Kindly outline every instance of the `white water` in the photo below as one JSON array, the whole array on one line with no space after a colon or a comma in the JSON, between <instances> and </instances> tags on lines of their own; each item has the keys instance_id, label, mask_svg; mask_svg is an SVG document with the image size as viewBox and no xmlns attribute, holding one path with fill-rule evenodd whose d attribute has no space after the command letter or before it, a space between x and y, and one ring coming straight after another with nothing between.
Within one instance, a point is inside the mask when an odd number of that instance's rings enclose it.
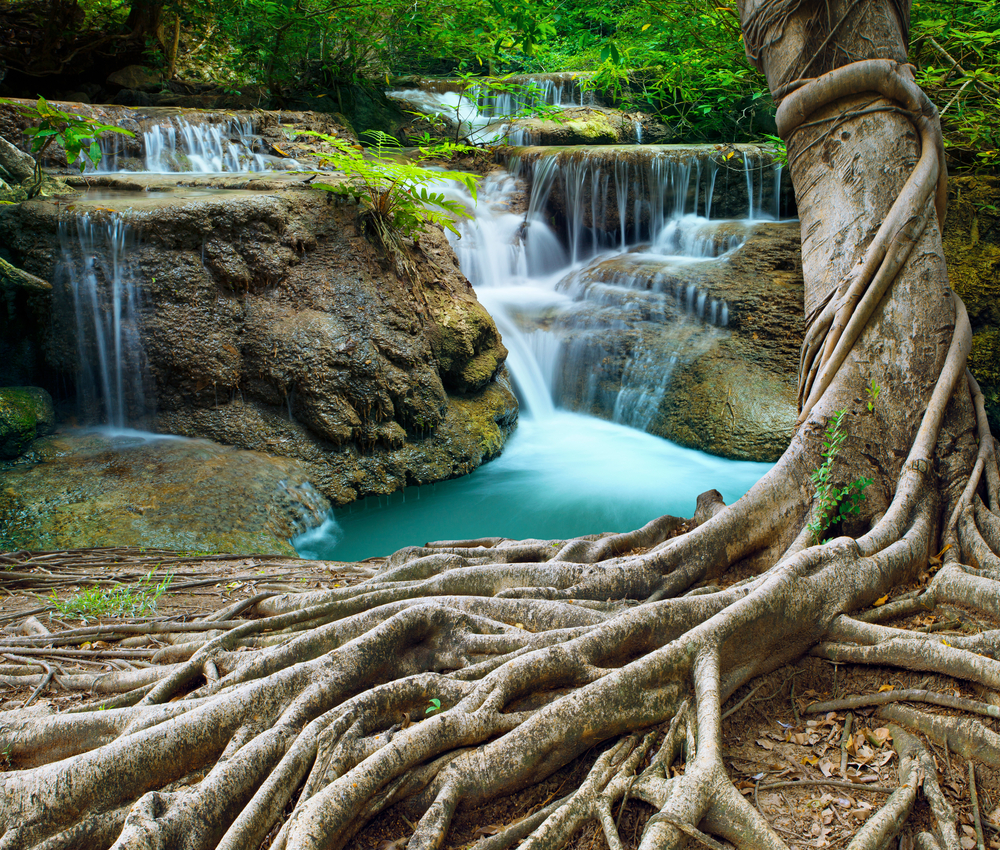
<instances>
[{"instance_id":1,"label":"white water","mask_svg":"<svg viewBox=\"0 0 1000 850\"><path fill-rule=\"evenodd\" d=\"M439 116L459 128L459 137L471 144L490 144L503 142L507 135L508 127L494 117L479 110L475 96L462 95L456 92L440 92L417 89L407 89L387 92L388 96L406 102L414 111L431 116Z\"/></svg>"},{"instance_id":2,"label":"white water","mask_svg":"<svg viewBox=\"0 0 1000 850\"><path fill-rule=\"evenodd\" d=\"M648 168L586 159L562 169L554 156L535 164L535 178L527 217L510 213L509 202L517 187L513 175L490 176L480 189L475 219L460 223L461 239L453 243L462 268L496 322L510 353L507 361L521 404L520 423L500 458L459 479L379 497L337 511L324 526L292 542L303 557L354 560L433 540L501 536L511 538L560 538L598 532L631 530L662 514L692 516L697 495L715 487L729 503L743 494L771 465L730 461L683 448L638 430L648 425L668 389L672 368L728 324L728 304L690 285L674 290L664 283L672 266L725 260L725 254L741 245L740 225L709 220L715 176L707 164L650 159ZM634 308L649 312L649 321L676 325L679 350L673 353L635 347L625 365L623 379L612 404L615 423L560 409L561 403L581 403L580 393L564 397L562 389L591 382L592 398L582 394L584 407L602 391L597 379L605 342L587 335L592 327L605 329ZM568 251L548 223L547 195L558 179L573 200L566 223ZM604 221L609 205L618 210L621 220L609 232L585 223ZM762 199L749 175L751 201L759 211ZM642 238L650 244L637 253L628 244ZM625 227L625 212L634 213L633 227Z\"/></svg>"},{"instance_id":3,"label":"white water","mask_svg":"<svg viewBox=\"0 0 1000 850\"><path fill-rule=\"evenodd\" d=\"M458 126L459 136L471 144L485 145L506 142L515 145L531 144L533 140L530 132L519 128L511 128L504 120L531 112L534 107L553 107L590 106L595 104L595 92L585 89L573 75L566 75L529 79L507 91L496 92L471 86L464 95L454 91L438 91L431 89L404 89L387 92L388 96L405 102L417 112L431 116L439 116Z\"/></svg>"},{"instance_id":4,"label":"white water","mask_svg":"<svg viewBox=\"0 0 1000 850\"><path fill-rule=\"evenodd\" d=\"M72 221L59 223L61 260L57 269L57 297L68 290L72 304L79 361L78 393L83 421L94 421L118 429L125 429L128 422L145 412L147 404L147 372L141 337L141 299L134 249L136 239L129 226L119 214L114 214L101 221L93 221L88 214L79 214Z\"/></svg>"},{"instance_id":5,"label":"white water","mask_svg":"<svg viewBox=\"0 0 1000 850\"><path fill-rule=\"evenodd\" d=\"M202 174L262 172L272 170L295 170L303 167L295 159L270 156L261 152L261 141L251 121L234 118L225 123L193 123L181 117L172 117L146 130L142 135L143 169L135 169L136 161L123 153L125 143L119 134L111 134L110 139L101 139L102 159L96 169L96 173L128 173L138 171L153 173L182 173Z\"/></svg>"}]
</instances>

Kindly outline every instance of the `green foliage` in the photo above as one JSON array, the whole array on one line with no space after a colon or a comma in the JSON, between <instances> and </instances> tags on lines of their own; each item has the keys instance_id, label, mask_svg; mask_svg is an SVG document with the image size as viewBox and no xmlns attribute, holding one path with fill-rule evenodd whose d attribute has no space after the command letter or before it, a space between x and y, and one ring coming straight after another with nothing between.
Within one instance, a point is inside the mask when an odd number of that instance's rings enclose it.
<instances>
[{"instance_id":1,"label":"green foliage","mask_svg":"<svg viewBox=\"0 0 1000 850\"><path fill-rule=\"evenodd\" d=\"M93 587L65 600L58 598L54 590L45 601L64 616L78 618L84 621L106 617L140 617L153 612L159 599L169 586L173 576L168 576L156 586L152 582L152 571L135 586L119 584L108 587Z\"/></svg>"},{"instance_id":2,"label":"green foliage","mask_svg":"<svg viewBox=\"0 0 1000 850\"><path fill-rule=\"evenodd\" d=\"M28 105L1 98L0 103L11 104L37 123L23 132L32 139L32 152L35 158L35 167L32 182L27 191L27 197L32 198L42 190L43 175L40 158L54 141L64 148L68 165L76 164L83 174L88 161L95 166L101 161L101 152L99 144L94 137L104 132L110 132L133 136L132 132L116 126L107 125L89 117L63 111L54 107L40 96L36 104Z\"/></svg>"},{"instance_id":3,"label":"green foliage","mask_svg":"<svg viewBox=\"0 0 1000 850\"><path fill-rule=\"evenodd\" d=\"M847 435L844 426L845 409L833 414L826 429L822 454L825 462L809 476L817 490L813 518L807 527L812 533L815 543L819 544L825 531L831 526L859 512L861 503L864 499L864 491L872 482L871 478L862 477L842 487L834 486L832 476L833 466Z\"/></svg>"},{"instance_id":4,"label":"green foliage","mask_svg":"<svg viewBox=\"0 0 1000 850\"><path fill-rule=\"evenodd\" d=\"M428 222L439 224L456 233L455 219L470 216L464 205L433 189L446 180L454 180L465 186L475 198L478 176L474 174L450 170L446 172L425 167L420 163L464 150L463 146L442 143L418 149L413 161L401 159L402 151L395 139L383 133L375 132L370 133L376 144L370 153L339 138L309 131L308 135L321 139L328 149L318 154L325 164L347 175L347 180L338 184L313 183L316 188L352 197L362 206L362 221L366 230L380 244L392 253L398 253L400 235L419 239L419 233Z\"/></svg>"},{"instance_id":5,"label":"green foliage","mask_svg":"<svg viewBox=\"0 0 1000 850\"><path fill-rule=\"evenodd\" d=\"M941 114L945 145L953 165L963 169L995 170L1000 164L1000 123L997 119L1000 100L1000 5L993 0L963 0L956 2L937 1L914 3L911 19L911 59L918 67L917 82L928 94Z\"/></svg>"},{"instance_id":6,"label":"green foliage","mask_svg":"<svg viewBox=\"0 0 1000 850\"><path fill-rule=\"evenodd\" d=\"M92 118L62 111L54 107L40 96L37 103L31 106L1 99L0 103L8 103L17 106L23 114L35 121L35 125L23 131L32 139L32 152L38 159L54 141L65 149L67 161L70 165L77 164L83 173L89 160L95 167L101 160L100 146L94 137L105 132L135 136L131 131L116 126L104 124Z\"/></svg>"},{"instance_id":7,"label":"green foliage","mask_svg":"<svg viewBox=\"0 0 1000 850\"><path fill-rule=\"evenodd\" d=\"M431 714L436 712L441 709L441 700L437 698L430 699L430 704L425 710L425 714Z\"/></svg>"},{"instance_id":8,"label":"green foliage","mask_svg":"<svg viewBox=\"0 0 1000 850\"><path fill-rule=\"evenodd\" d=\"M774 152L774 161L779 162L783 168L788 166L787 148L786 143L778 136L770 134L763 134L763 137Z\"/></svg>"}]
</instances>

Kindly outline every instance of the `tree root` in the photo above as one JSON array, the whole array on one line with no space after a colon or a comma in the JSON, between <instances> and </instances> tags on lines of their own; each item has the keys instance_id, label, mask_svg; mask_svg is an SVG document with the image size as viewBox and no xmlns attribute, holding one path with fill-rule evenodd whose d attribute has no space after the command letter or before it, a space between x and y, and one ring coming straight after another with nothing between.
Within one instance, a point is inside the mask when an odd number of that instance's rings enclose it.
<instances>
[{"instance_id":1,"label":"tree root","mask_svg":"<svg viewBox=\"0 0 1000 850\"><path fill-rule=\"evenodd\" d=\"M1000 767L1000 736L978 721L967 718L948 717L930 714L899 705L888 705L879 710L880 715L900 725L904 725L921 733L968 759L974 758L994 767Z\"/></svg>"}]
</instances>

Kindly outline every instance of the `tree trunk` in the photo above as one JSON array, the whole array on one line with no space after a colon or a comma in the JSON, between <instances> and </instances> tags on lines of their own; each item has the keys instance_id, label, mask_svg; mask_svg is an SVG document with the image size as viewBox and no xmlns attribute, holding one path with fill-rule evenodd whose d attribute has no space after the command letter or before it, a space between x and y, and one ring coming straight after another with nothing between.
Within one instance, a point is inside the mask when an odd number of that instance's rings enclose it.
<instances>
[{"instance_id":1,"label":"tree trunk","mask_svg":"<svg viewBox=\"0 0 1000 850\"><path fill-rule=\"evenodd\" d=\"M200 624L149 624L174 642L155 655L156 667L106 676L79 676L78 686L118 694L73 715L0 715L0 748L14 769L2 776L0 847L234 848L343 848L366 822L397 802L415 823L407 850L434 850L444 844L456 810L533 784L588 752L587 776L539 812L483 841L482 848L544 850L567 846L581 828L600 829L613 850L622 846L612 811L632 798L653 807L638 848L660 850L725 839L742 848L786 848L776 830L732 783L725 759L722 705L755 678L810 654L842 663L896 665L999 690L1000 470L978 388L965 369L970 331L963 305L948 290L940 242L940 139L935 116L903 67L907 10L890 0L746 0L741 8L748 51L763 66L776 99L801 215L808 326L801 371L802 426L774 469L732 507L706 493L693 524L665 516L634 532L565 541L443 541L397 551L373 577L354 586L258 600L248 621L234 608ZM957 818L940 790L931 752L903 726L1000 765L998 736L980 723L884 707L898 757L898 790L856 831L851 850L882 848L903 828L923 847L957 848ZM947 637L878 624L945 603L962 606L984 631ZM0 639L10 655L49 638ZM920 793L926 796L931 817L906 823ZM919 699L955 707L953 695L923 691ZM63 633L62 644L94 640L92 632ZM990 715L991 707L965 700L959 706ZM105 630L103 642L125 636Z\"/></svg>"},{"instance_id":2,"label":"tree trunk","mask_svg":"<svg viewBox=\"0 0 1000 850\"><path fill-rule=\"evenodd\" d=\"M134 37L141 38L155 38L162 46L163 42L162 14L163 6L163 0L132 0L128 17L126 21L126 26Z\"/></svg>"}]
</instances>

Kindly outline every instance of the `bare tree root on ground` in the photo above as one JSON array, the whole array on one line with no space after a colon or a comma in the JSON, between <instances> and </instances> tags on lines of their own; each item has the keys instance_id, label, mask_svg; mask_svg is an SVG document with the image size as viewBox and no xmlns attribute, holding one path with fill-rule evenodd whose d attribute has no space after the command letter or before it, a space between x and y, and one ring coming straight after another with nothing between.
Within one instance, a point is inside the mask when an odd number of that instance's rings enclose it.
<instances>
[{"instance_id":1,"label":"bare tree root on ground","mask_svg":"<svg viewBox=\"0 0 1000 850\"><path fill-rule=\"evenodd\" d=\"M444 541L398 551L377 574L355 585L310 593L265 595L200 621L155 624L167 646L150 651L149 632L116 636L119 652L142 651L143 666L73 679L57 667L93 635L62 632L59 648L43 627L0 641L5 680L88 690L96 699L71 713L48 715L16 710L0 716L0 749L10 769L0 775L0 848L340 848L389 806L400 806L414 822L408 850L431 850L445 843L456 811L532 785L594 747L599 754L581 783L534 814L481 841L482 850L563 848L583 827L597 825L612 850L625 846L614 813L629 798L653 807L638 845L643 850L682 847L689 839L708 847L785 848L788 844L730 779L723 760L722 705L751 680L810 653L824 659L937 673L1000 691L1000 472L979 389L965 368L971 333L965 309L942 280L940 235L943 166L936 117L899 57L906 29L897 5L844 3L825 40L815 43L811 4L759 0L743 8L748 50L765 65L773 90L785 97L777 117L789 149L802 220L809 321L801 372L802 423L786 455L740 502L726 507L715 492L702 496L693 523L665 516L634 532L560 541ZM880 848L902 829L922 798L932 813L916 847L958 848L956 815L942 793L927 739L990 764L1000 764L1000 739L983 721L929 713L879 697L899 759L898 786L851 840L850 848ZM811 482L830 416L845 409L850 434L836 469L845 482L869 473L874 478L859 515L817 535L818 500ZM939 605L957 606L985 627L957 638L886 624ZM871 183L853 174L873 153L870 144L896 162L894 197L874 208ZM995 718L988 703L950 702L946 693L895 696ZM877 408L866 411L864 388L869 381L885 388ZM917 593L910 589L921 572L934 573ZM843 209L829 206L840 190Z\"/></svg>"}]
</instances>

